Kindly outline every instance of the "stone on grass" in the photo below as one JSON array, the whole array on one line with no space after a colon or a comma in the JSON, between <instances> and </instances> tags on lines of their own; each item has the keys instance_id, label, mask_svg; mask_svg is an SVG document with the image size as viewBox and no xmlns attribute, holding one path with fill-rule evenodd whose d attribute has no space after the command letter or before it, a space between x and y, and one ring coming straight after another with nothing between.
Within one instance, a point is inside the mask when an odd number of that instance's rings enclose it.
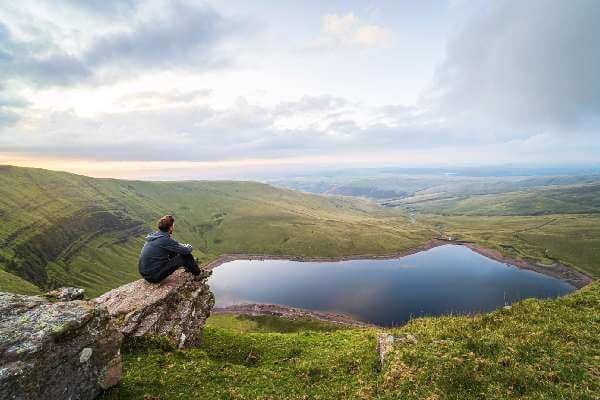
<instances>
[{"instance_id":1,"label":"stone on grass","mask_svg":"<svg viewBox=\"0 0 600 400\"><path fill-rule=\"evenodd\" d=\"M120 350L122 335L115 327L107 310L88 301L51 302L42 296L27 296L8 293L0 293L0 394L2 399L24 400L35 399L94 399L104 390L119 382L122 368Z\"/></svg>"},{"instance_id":2,"label":"stone on grass","mask_svg":"<svg viewBox=\"0 0 600 400\"><path fill-rule=\"evenodd\" d=\"M149 283L142 279L114 289L95 299L94 302L107 308L126 340L131 338L161 336L165 337L179 348L189 348L197 346L201 343L204 325L214 304L214 296L206 282L208 274L204 275L201 279L195 279L183 269L180 269L158 284Z\"/></svg>"},{"instance_id":3,"label":"stone on grass","mask_svg":"<svg viewBox=\"0 0 600 400\"><path fill-rule=\"evenodd\" d=\"M379 357L380 365L383 367L385 363L386 356L393 350L394 344L402 343L409 344L417 344L417 338L411 334L407 334L395 337L385 332L380 332L377 336L377 352Z\"/></svg>"}]
</instances>

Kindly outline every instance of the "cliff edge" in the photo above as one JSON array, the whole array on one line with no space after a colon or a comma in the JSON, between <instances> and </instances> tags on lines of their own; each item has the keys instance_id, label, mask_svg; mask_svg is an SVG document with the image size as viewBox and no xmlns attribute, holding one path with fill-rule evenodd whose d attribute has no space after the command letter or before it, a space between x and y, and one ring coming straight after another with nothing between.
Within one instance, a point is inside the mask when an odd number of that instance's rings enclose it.
<instances>
[{"instance_id":1,"label":"cliff edge","mask_svg":"<svg viewBox=\"0 0 600 400\"><path fill-rule=\"evenodd\" d=\"M199 279L193 279L191 275L181 268L158 284L149 283L142 279L122 286L108 292L93 300L97 305L106 307L113 318L118 328L126 339L145 336L164 336L179 348L188 348L197 346L201 343L204 324L214 304L214 296L206 282L209 274L207 273Z\"/></svg>"}]
</instances>

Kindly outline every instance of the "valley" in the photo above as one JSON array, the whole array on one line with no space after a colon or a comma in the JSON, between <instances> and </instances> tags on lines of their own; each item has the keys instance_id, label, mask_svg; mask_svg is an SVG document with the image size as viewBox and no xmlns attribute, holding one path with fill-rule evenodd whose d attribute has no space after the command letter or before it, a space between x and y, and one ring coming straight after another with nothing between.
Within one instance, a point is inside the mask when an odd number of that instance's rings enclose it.
<instances>
[{"instance_id":1,"label":"valley","mask_svg":"<svg viewBox=\"0 0 600 400\"><path fill-rule=\"evenodd\" d=\"M600 184L589 183L590 177L559 178L570 183L557 186L558 178L533 178L524 181L551 184L518 192L478 195L462 194L464 200L414 200L416 196L408 197L382 207L367 199L344 196L321 196L250 182L221 181L155 182L97 179L66 173L6 166L0 168L0 213L4 219L0 233L0 289L29 293L66 285L84 287L92 297L137 278L137 257L145 235L152 230L156 217L171 212L177 219L176 239L192 244L202 262L207 263L224 254L254 254L296 256L312 258L361 257L398 254L423 246L435 237L447 236L500 252L504 256L529 262L545 264L561 263L593 277L600 277L600 216L597 212ZM584 179L586 183L575 185L571 181Z\"/></svg>"}]
</instances>

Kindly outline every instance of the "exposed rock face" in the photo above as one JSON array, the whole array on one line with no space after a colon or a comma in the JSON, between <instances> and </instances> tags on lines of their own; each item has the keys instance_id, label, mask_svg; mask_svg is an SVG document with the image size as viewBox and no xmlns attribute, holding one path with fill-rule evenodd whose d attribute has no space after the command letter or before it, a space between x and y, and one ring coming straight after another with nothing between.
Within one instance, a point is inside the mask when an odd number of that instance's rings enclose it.
<instances>
[{"instance_id":1,"label":"exposed rock face","mask_svg":"<svg viewBox=\"0 0 600 400\"><path fill-rule=\"evenodd\" d=\"M214 296L206 283L207 274L201 280L194 280L191 275L180 268L165 280L157 284L148 283L144 280L139 280L115 289L95 299L96 303L107 307L125 338L145 336L163 335L172 340L175 345L180 348L188 348L198 346L202 339L203 328L206 321L214 304Z\"/></svg>"},{"instance_id":2,"label":"exposed rock face","mask_svg":"<svg viewBox=\"0 0 600 400\"><path fill-rule=\"evenodd\" d=\"M0 398L20 400L47 399L93 399L103 390L119 382L121 375L121 362L120 347L123 337L113 324L107 310L85 301L51 302L42 297L0 293Z\"/></svg>"}]
</instances>

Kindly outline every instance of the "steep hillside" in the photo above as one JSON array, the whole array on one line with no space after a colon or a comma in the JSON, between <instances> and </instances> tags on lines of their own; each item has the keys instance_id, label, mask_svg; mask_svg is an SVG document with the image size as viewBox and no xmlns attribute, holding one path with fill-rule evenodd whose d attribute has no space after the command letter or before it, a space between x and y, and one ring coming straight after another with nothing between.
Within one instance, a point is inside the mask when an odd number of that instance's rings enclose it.
<instances>
[{"instance_id":1,"label":"steep hillside","mask_svg":"<svg viewBox=\"0 0 600 400\"><path fill-rule=\"evenodd\" d=\"M411 223L402 213L386 211L364 201L311 195L251 182L148 182L90 178L61 172L3 166L0 170L0 236L0 290L32 291L63 285L85 287L92 296L137 278L137 257L146 233L154 228L154 222L161 215L171 213L177 217L175 238L194 245L199 257L206 261L220 254L233 252L322 256L387 253L412 247L422 243L433 235L433 231ZM24 280L36 286L18 284Z\"/></svg>"}]
</instances>

